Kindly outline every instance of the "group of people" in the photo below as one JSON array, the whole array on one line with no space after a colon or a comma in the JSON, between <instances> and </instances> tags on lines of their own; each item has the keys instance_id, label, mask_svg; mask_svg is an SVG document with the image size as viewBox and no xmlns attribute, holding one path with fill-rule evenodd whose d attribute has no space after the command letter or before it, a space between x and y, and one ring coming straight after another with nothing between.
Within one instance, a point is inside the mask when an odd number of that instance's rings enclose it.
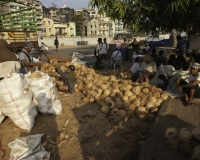
<instances>
[{"instance_id":1,"label":"group of people","mask_svg":"<svg viewBox=\"0 0 200 160\"><path fill-rule=\"evenodd\" d=\"M94 54L96 57L96 67L97 69L101 69L102 68L101 63L102 65L102 60L106 60L104 61L106 62L108 56L107 52L108 54L109 44L108 46L107 41L105 37L102 42L102 38L98 38L97 42L98 42L95 49Z\"/></svg>"},{"instance_id":2,"label":"group of people","mask_svg":"<svg viewBox=\"0 0 200 160\"><path fill-rule=\"evenodd\" d=\"M183 99L187 102L187 106L191 104L193 98L200 98L200 65L197 58L192 61L194 62L188 62L183 55L183 52L179 50L174 51L170 56L169 60L167 60L165 56L163 56L164 51L162 50L159 51L158 56L156 53L156 49L152 49L150 53L146 54L143 59L136 54L136 57L134 54L134 62L132 67L131 68L132 74L133 72L132 80L139 83L146 81L145 82L151 83L150 81L156 77L160 78L160 80L164 80L157 74L158 68L162 65L164 65L173 66L173 67L175 71L171 76L167 77L167 83L163 83L165 90L169 85L173 91L176 91L183 94Z\"/></svg>"}]
</instances>

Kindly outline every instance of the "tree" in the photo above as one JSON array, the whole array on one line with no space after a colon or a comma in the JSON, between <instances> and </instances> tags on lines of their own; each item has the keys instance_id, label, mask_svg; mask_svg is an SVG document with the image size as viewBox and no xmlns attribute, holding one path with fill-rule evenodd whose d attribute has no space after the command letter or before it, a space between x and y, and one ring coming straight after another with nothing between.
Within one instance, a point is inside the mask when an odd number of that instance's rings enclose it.
<instances>
[{"instance_id":1,"label":"tree","mask_svg":"<svg viewBox=\"0 0 200 160\"><path fill-rule=\"evenodd\" d=\"M174 29L182 31L190 30L192 28L198 28L200 20L198 17L200 14L200 0L90 0L89 6L98 8L100 13L104 13L108 14L112 19L116 19L121 20L131 28L135 31L155 31L158 29L170 31Z\"/></svg>"}]
</instances>

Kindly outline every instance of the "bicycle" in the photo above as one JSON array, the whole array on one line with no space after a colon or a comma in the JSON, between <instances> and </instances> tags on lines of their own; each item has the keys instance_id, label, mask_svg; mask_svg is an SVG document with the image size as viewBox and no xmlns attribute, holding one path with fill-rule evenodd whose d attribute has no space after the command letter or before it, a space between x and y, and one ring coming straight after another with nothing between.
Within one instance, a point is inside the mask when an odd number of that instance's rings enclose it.
<instances>
[{"instance_id":1,"label":"bicycle","mask_svg":"<svg viewBox=\"0 0 200 160\"><path fill-rule=\"evenodd\" d=\"M40 54L40 55L44 54L51 53L53 52L53 48L51 47L49 47L45 44L43 42L41 47L33 48L32 49L32 53Z\"/></svg>"}]
</instances>

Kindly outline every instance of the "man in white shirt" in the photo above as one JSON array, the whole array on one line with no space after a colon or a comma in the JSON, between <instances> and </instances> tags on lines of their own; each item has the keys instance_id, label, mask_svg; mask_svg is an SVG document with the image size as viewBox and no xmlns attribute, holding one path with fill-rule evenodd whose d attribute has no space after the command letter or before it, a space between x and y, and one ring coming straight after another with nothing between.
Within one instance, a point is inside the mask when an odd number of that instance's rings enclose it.
<instances>
[{"instance_id":1,"label":"man in white shirt","mask_svg":"<svg viewBox=\"0 0 200 160\"><path fill-rule=\"evenodd\" d=\"M7 42L5 40L1 39L0 42L0 80L1 80L8 74L13 73L20 69L20 65L18 60L15 54L7 49Z\"/></svg>"},{"instance_id":2,"label":"man in white shirt","mask_svg":"<svg viewBox=\"0 0 200 160\"><path fill-rule=\"evenodd\" d=\"M132 67L131 68L131 72L134 74L141 70L140 63L139 64L140 58L141 57L137 57L135 60L135 61Z\"/></svg>"},{"instance_id":3,"label":"man in white shirt","mask_svg":"<svg viewBox=\"0 0 200 160\"><path fill-rule=\"evenodd\" d=\"M105 37L103 40L104 42L102 44L102 57L101 55L102 61L104 58L105 62L106 62L108 50L109 48L109 44L107 44L106 39Z\"/></svg>"},{"instance_id":4,"label":"man in white shirt","mask_svg":"<svg viewBox=\"0 0 200 160\"><path fill-rule=\"evenodd\" d=\"M111 57L111 59L118 60L116 59L121 59L122 57L122 55L120 51L120 46L116 46L116 49L113 53Z\"/></svg>"},{"instance_id":5,"label":"man in white shirt","mask_svg":"<svg viewBox=\"0 0 200 160\"><path fill-rule=\"evenodd\" d=\"M112 53L111 60L112 65L111 68L113 69L114 66L112 66L118 62L116 61L121 61L122 57L122 55L120 51L120 46L116 46L116 50Z\"/></svg>"},{"instance_id":6,"label":"man in white shirt","mask_svg":"<svg viewBox=\"0 0 200 160\"><path fill-rule=\"evenodd\" d=\"M153 60L153 59L150 54L146 54L145 58L144 56L144 60L141 64L141 73L137 79L136 83L137 82L143 82L144 80L144 79L148 81L148 83L150 79L151 81L152 77L153 79L157 70L156 64Z\"/></svg>"},{"instance_id":7,"label":"man in white shirt","mask_svg":"<svg viewBox=\"0 0 200 160\"><path fill-rule=\"evenodd\" d=\"M177 82L177 87L178 91L184 93L184 97L187 102L187 106L191 104L192 104L193 97L194 98L200 98L200 72L199 74L200 68L200 64L198 63L194 63L191 67L191 72L188 74L184 75L177 79L176 84ZM189 83L188 83L184 80L188 80Z\"/></svg>"},{"instance_id":8,"label":"man in white shirt","mask_svg":"<svg viewBox=\"0 0 200 160\"><path fill-rule=\"evenodd\" d=\"M137 77L138 73L141 69L140 62L139 64L140 61L140 57L137 57L135 60L135 61L132 67L131 68L132 76L132 80L135 81Z\"/></svg>"}]
</instances>

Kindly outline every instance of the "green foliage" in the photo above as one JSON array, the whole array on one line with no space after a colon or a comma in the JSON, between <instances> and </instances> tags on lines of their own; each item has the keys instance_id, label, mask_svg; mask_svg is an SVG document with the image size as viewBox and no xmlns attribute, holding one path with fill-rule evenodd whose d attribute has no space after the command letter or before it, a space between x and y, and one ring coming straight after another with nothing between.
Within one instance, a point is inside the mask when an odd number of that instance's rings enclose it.
<instances>
[{"instance_id":1,"label":"green foliage","mask_svg":"<svg viewBox=\"0 0 200 160\"><path fill-rule=\"evenodd\" d=\"M175 29L183 31L188 29L188 25L197 23L199 19L200 11L200 0L90 0L89 6L93 7L97 7L99 9L99 13L105 13L111 17L112 19L116 19L121 20L127 25L135 31L146 31L153 30L153 32L157 28L170 31L170 30Z\"/></svg>"}]
</instances>

